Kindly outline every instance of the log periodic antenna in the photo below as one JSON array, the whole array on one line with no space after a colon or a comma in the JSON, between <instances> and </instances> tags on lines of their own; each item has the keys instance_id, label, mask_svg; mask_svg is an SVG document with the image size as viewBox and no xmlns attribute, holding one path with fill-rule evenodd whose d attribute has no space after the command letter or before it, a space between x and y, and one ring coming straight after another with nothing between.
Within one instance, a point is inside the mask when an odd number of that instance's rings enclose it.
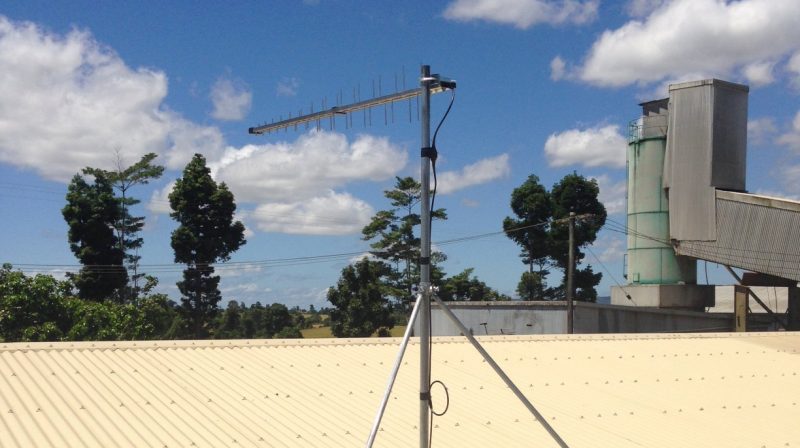
<instances>
[{"instance_id":1,"label":"log periodic antenna","mask_svg":"<svg viewBox=\"0 0 800 448\"><path fill-rule=\"evenodd\" d=\"M343 105L338 103L344 99L341 92L337 95L337 105L328 108L324 99L321 111L315 112L312 104L310 113L299 115L285 119L281 118L276 122L248 128L248 134L261 135L291 128L296 128L300 125L306 125L316 123L316 128L320 129L320 123L327 119L332 124L338 116L344 116L346 119L355 112L365 111L365 126L371 125L371 109L380 106L384 106L385 121L388 125L388 108L392 107L392 119L394 115L392 103L403 101L409 101L409 111L411 110L410 101L418 100L423 93L423 87L412 88L385 95L382 94L382 79L379 78L377 89L373 82L373 99L361 100L360 84L354 95L354 102ZM429 89L430 94L436 94L455 87L455 82L437 75L431 75L435 80ZM352 127L352 118L349 119Z\"/></svg>"},{"instance_id":2,"label":"log periodic antenna","mask_svg":"<svg viewBox=\"0 0 800 448\"><path fill-rule=\"evenodd\" d=\"M431 300L435 300L448 318L452 320L486 361L562 448L568 447L544 418L449 309L436 295L431 283L431 234L430 185L431 163L436 151L431 145L430 120L430 95L456 88L456 82L430 72L430 65L421 65L420 87L382 96L380 78L378 86L378 96L371 99L352 103L328 108L324 105L320 111L294 117L269 124L249 128L249 134L267 134L303 124L316 122L318 130L320 121L326 119L334 121L338 115L348 115L362 110L371 123L371 109L383 105L385 120L388 124L389 113L388 109L394 102L414 99L418 100L421 126L421 192L420 205L421 209L420 256L420 282L417 297L381 403L365 447L371 448L374 442L415 321L419 322L420 365L419 411L419 447L425 448L429 447L431 406L430 391L431 367L430 362L431 328L430 316ZM392 120L395 113L392 107Z\"/></svg>"}]
</instances>

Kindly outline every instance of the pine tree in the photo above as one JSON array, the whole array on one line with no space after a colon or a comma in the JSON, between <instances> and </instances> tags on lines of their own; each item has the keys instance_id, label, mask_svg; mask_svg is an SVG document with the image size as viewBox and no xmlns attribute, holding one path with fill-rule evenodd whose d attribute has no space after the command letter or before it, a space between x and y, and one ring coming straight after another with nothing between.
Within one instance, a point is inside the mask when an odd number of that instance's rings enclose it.
<instances>
[{"instance_id":1,"label":"pine tree","mask_svg":"<svg viewBox=\"0 0 800 448\"><path fill-rule=\"evenodd\" d=\"M183 279L177 285L183 297L181 309L191 325L196 337L201 338L207 333L208 325L216 314L221 296L218 288L220 277L214 275L213 263L229 260L232 253L245 243L244 226L240 221L233 221L236 208L233 195L224 183L217 184L212 178L204 157L200 154L196 154L183 171L183 177L177 180L174 188L169 197L170 205L173 211L170 216L180 224L172 233L171 244L175 254L175 262L184 263L188 266L183 272Z\"/></svg>"},{"instance_id":2,"label":"pine tree","mask_svg":"<svg viewBox=\"0 0 800 448\"><path fill-rule=\"evenodd\" d=\"M540 183L538 177L531 174L526 181L512 192L510 206L517 218L506 217L503 222L503 227L508 237L522 248L520 255L523 261L528 267L528 274L534 273L534 266L538 266L537 275L542 283L549 273L546 268L549 263L549 241L548 228L552 213L552 207L549 193ZM529 294L522 298L529 300L542 299L541 294L537 294L535 290L524 289Z\"/></svg>"},{"instance_id":3,"label":"pine tree","mask_svg":"<svg viewBox=\"0 0 800 448\"><path fill-rule=\"evenodd\" d=\"M146 275L139 272L139 262L141 258L137 253L143 244L143 239L138 236L144 225L144 216L131 216L130 209L142 201L128 195L128 190L137 185L146 185L151 180L159 178L163 173L165 167L151 163L158 156L154 153L145 154L137 163L127 167L123 166L121 154L117 152L116 170L107 171L102 169L86 167L82 172L86 175L103 175L119 193L118 200L120 211L120 216L114 226L120 248L124 253L125 260L131 273L130 277L131 285L123 294L125 299L132 300L137 298L142 289L139 285L139 281Z\"/></svg>"},{"instance_id":4,"label":"pine tree","mask_svg":"<svg viewBox=\"0 0 800 448\"><path fill-rule=\"evenodd\" d=\"M554 222L550 229L550 255L556 265L566 273L568 263L569 249L568 224L567 219L570 212L574 212L578 215L586 215L586 217L576 220L574 232L575 244L575 263L577 267L586 255L581 249L594 242L599 231L606 221L607 213L603 204L598 200L599 190L597 183L594 179L588 179L576 173L567 175L554 185L551 191L551 198ZM576 269L574 278L575 296L576 300L595 301L597 296L595 288L602 279L602 273L594 273L590 264L589 265L583 269ZM559 289L565 291L566 277Z\"/></svg>"},{"instance_id":5,"label":"pine tree","mask_svg":"<svg viewBox=\"0 0 800 448\"><path fill-rule=\"evenodd\" d=\"M75 175L69 185L66 197L67 204L62 210L62 214L69 227L68 238L71 250L83 266L78 274L72 275L73 280L77 287L81 298L97 301L114 298L116 293L127 284L127 272L123 266L123 253L113 227L120 217L120 210L114 196L111 182L101 173L97 173L92 184L87 183L85 179L79 175Z\"/></svg>"},{"instance_id":6,"label":"pine tree","mask_svg":"<svg viewBox=\"0 0 800 448\"><path fill-rule=\"evenodd\" d=\"M390 202L392 209L377 212L370 222L362 231L363 240L376 240L370 244L375 256L392 264L394 269L388 274L394 290L391 294L399 299L412 297L412 287L419 282L419 269L420 239L414 232L421 222L420 214L415 212L420 202L421 194L421 184L410 177L401 178L397 177L394 189L385 191L384 195ZM432 268L431 272L432 282L437 283L444 274L435 266L446 258L441 252L432 253ZM447 220L446 210L439 208L431 213L433 219Z\"/></svg>"},{"instance_id":7,"label":"pine tree","mask_svg":"<svg viewBox=\"0 0 800 448\"><path fill-rule=\"evenodd\" d=\"M537 176L532 175L519 187L512 192L511 207L517 218L506 217L503 224L506 235L522 248L520 256L529 269L521 278L516 291L521 298L530 300L559 299L565 296L564 280L560 286L544 289L545 280L551 267L566 271L569 257L568 218L570 212L585 216L575 222L575 263L579 265L585 255L580 249L594 242L598 232L606 221L606 209L598 199L599 188L595 180L573 173L564 177L548 191L541 185ZM602 273L594 273L591 266L575 271L574 283L576 290L576 300L596 301L595 286L601 281ZM534 266L538 266L538 271L534 272Z\"/></svg>"}]
</instances>

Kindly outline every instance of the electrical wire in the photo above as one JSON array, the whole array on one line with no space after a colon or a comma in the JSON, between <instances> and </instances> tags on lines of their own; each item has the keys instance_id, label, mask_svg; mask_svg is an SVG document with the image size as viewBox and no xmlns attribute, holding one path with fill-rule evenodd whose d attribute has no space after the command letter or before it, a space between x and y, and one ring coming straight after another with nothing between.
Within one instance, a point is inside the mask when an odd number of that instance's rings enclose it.
<instances>
[{"instance_id":1,"label":"electrical wire","mask_svg":"<svg viewBox=\"0 0 800 448\"><path fill-rule=\"evenodd\" d=\"M592 250L590 246L585 246L586 250L590 253L611 278L617 285L625 294L627 299L634 303L635 306L636 303L626 289L619 283L615 277L611 272L600 259Z\"/></svg>"},{"instance_id":2,"label":"electrical wire","mask_svg":"<svg viewBox=\"0 0 800 448\"><path fill-rule=\"evenodd\" d=\"M238 271L264 267L273 268L332 262L339 261L367 253L376 253L373 251L355 251L340 253L284 258L238 261L231 261L220 263L214 263L210 265L217 271ZM98 272L118 272L120 265L92 265L70 264L40 263L10 263L24 272L39 272L43 273L63 271L71 269L90 268ZM547 221L515 227L504 230L471 235L433 242L438 246L444 246L463 243L496 236L508 234L532 228L549 225L558 221ZM138 267L154 273L182 272L185 265L173 263L156 263L148 264L140 263ZM585 217L590 215L582 215L577 218Z\"/></svg>"},{"instance_id":3,"label":"electrical wire","mask_svg":"<svg viewBox=\"0 0 800 448\"><path fill-rule=\"evenodd\" d=\"M440 416L444 415L449 407L449 394L447 388L444 383L438 380L431 382L431 372L429 367L427 374L427 382L429 383L427 400L430 411L428 433L429 437L428 442L428 447L432 447L433 427L433 415ZM431 151L430 158L433 177L433 186L429 211L429 232L432 228L433 216L435 208L436 193L438 186L436 163L438 156L438 151L436 146L436 142L439 131L451 111L455 98L455 90L451 88L451 100L434 133L431 144ZM444 389L447 396L447 405L445 409L442 413L436 413L433 408L432 399L430 393L432 386L437 383L441 384ZM432 357L432 338L428 337L428 365L430 368ZM428 322L432 322L431 307L428 307Z\"/></svg>"},{"instance_id":4,"label":"electrical wire","mask_svg":"<svg viewBox=\"0 0 800 448\"><path fill-rule=\"evenodd\" d=\"M455 90L451 90L452 93L450 102L442 118L437 126L433 136L431 146L433 154L431 158L431 164L434 183L432 191L429 218L431 226L432 224L434 207L438 185L436 163L438 156L438 151L436 146L436 142L439 131L451 111L455 98Z\"/></svg>"}]
</instances>

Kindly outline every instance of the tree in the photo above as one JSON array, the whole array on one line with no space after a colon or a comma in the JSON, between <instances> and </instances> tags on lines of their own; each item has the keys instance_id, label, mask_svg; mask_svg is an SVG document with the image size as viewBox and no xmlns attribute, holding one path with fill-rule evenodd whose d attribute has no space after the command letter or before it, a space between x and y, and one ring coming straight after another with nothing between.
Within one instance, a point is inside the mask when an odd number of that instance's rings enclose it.
<instances>
[{"instance_id":1,"label":"tree","mask_svg":"<svg viewBox=\"0 0 800 448\"><path fill-rule=\"evenodd\" d=\"M526 272L528 271L522 273L521 277L516 289L517 296L524 300L545 300L545 286L544 279L540 272Z\"/></svg>"},{"instance_id":2,"label":"tree","mask_svg":"<svg viewBox=\"0 0 800 448\"><path fill-rule=\"evenodd\" d=\"M123 266L124 253L114 232L113 227L120 217L120 211L110 181L101 173L96 173L93 184L88 184L84 178L76 174L70 183L66 197L67 204L62 210L62 214L69 227L68 237L70 248L83 266L80 272L73 277L81 298L98 301L113 297L118 290L127 284L127 272Z\"/></svg>"},{"instance_id":3,"label":"tree","mask_svg":"<svg viewBox=\"0 0 800 448\"><path fill-rule=\"evenodd\" d=\"M579 249L594 242L600 228L605 224L606 209L598 199L599 189L595 180L590 180L574 172L563 178L548 192L539 182L538 176L532 175L519 187L512 192L511 207L517 218L506 217L503 226L507 236L522 247L521 256L529 271L522 275L517 288L518 296L530 300L550 300L563 298L565 294L565 280L557 287L545 288L546 280L550 266L566 272L569 258L569 242L568 223L569 213L574 212L581 217L575 223L575 261L577 266L586 255ZM595 287L601 280L602 274L593 272L591 265L581 270L576 269L574 280L576 299L592 301L596 299ZM534 266L538 266L538 271L534 272Z\"/></svg>"},{"instance_id":4,"label":"tree","mask_svg":"<svg viewBox=\"0 0 800 448\"><path fill-rule=\"evenodd\" d=\"M399 299L412 297L412 287L419 282L419 272L420 240L415 234L415 228L421 224L420 214L414 212L421 200L421 184L411 177L397 178L394 189L384 191L384 195L390 202L392 209L377 212L368 225L362 231L364 241L375 240L371 245L375 256L393 264L394 269L388 274L394 291L390 294ZM435 268L435 264L444 261L444 254L436 253L431 255L432 263L431 275L432 281L438 281L444 274ZM445 210L440 208L431 213L432 219L448 219Z\"/></svg>"},{"instance_id":5,"label":"tree","mask_svg":"<svg viewBox=\"0 0 800 448\"><path fill-rule=\"evenodd\" d=\"M0 340L9 341L102 340L122 340L163 338L175 310L162 294L145 297L139 306L118 304L110 301L96 302L82 299L72 296L72 284L68 281L59 281L48 275L37 275L31 278L19 271L12 271L11 265L4 265L0 271Z\"/></svg>"},{"instance_id":6,"label":"tree","mask_svg":"<svg viewBox=\"0 0 800 448\"><path fill-rule=\"evenodd\" d=\"M553 213L553 224L550 229L550 255L556 265L565 272L568 264L569 250L569 237L568 218L570 212L586 216L580 219L576 219L574 231L575 247L575 265L579 265L586 255L580 249L594 242L600 229L604 225L607 215L604 205L598 200L599 190L597 183L594 179L588 179L576 173L567 175L554 185L551 191L551 198ZM575 270L574 283L577 293L575 299L592 301L596 300L596 293L595 288L602 278L602 273L594 273L590 265L585 268ZM566 281L566 277L562 283L562 288Z\"/></svg>"},{"instance_id":7,"label":"tree","mask_svg":"<svg viewBox=\"0 0 800 448\"><path fill-rule=\"evenodd\" d=\"M17 341L49 341L61 339L71 326L71 319L64 300L71 294L72 286L69 281L59 281L50 276L40 274L30 278L20 271L12 271L12 265L4 264L0 270L0 339L8 342Z\"/></svg>"},{"instance_id":8,"label":"tree","mask_svg":"<svg viewBox=\"0 0 800 448\"><path fill-rule=\"evenodd\" d=\"M135 217L130 215L130 208L141 201L128 195L128 190L137 185L146 185L151 180L159 178L163 173L165 167L153 164L153 160L158 156L154 153L148 153L133 165L124 168L120 152L117 151L116 169L109 171L88 167L83 170L84 175L102 176L107 179L120 194L117 198L120 209L119 217L114 225L119 246L124 253L125 260L132 272L130 294L126 293L126 298L136 298L141 292L138 282L145 275L138 272L139 262L141 257L137 254L143 243L143 239L138 235L144 225L144 217L139 216Z\"/></svg>"},{"instance_id":9,"label":"tree","mask_svg":"<svg viewBox=\"0 0 800 448\"><path fill-rule=\"evenodd\" d=\"M336 286L328 290L327 299L335 307L331 312L331 329L333 334L338 337L368 337L381 328L390 329L393 325L391 317L391 311L387 297L385 283L392 272L390 267L386 263L379 261L372 261L367 258L362 258L359 262L344 268Z\"/></svg>"},{"instance_id":10,"label":"tree","mask_svg":"<svg viewBox=\"0 0 800 448\"><path fill-rule=\"evenodd\" d=\"M444 279L439 290L439 297L445 301L489 301L510 300L511 298L491 288L472 274L474 270L473 268L468 268L460 273L448 278Z\"/></svg>"},{"instance_id":11,"label":"tree","mask_svg":"<svg viewBox=\"0 0 800 448\"><path fill-rule=\"evenodd\" d=\"M539 275L544 279L547 274L546 268L549 255L548 225L552 215L552 206L549 193L540 183L538 177L531 174L526 181L512 192L510 206L517 218L506 217L503 222L503 228L509 238L522 248L520 255L524 263L528 265L528 273L534 273L534 266L538 266Z\"/></svg>"},{"instance_id":12,"label":"tree","mask_svg":"<svg viewBox=\"0 0 800 448\"><path fill-rule=\"evenodd\" d=\"M172 233L171 244L175 254L175 263L186 263L187 267L183 272L183 280L176 283L182 295L181 308L186 318L191 324L195 337L203 337L208 331L208 325L216 313L221 296L218 287L220 276L214 276L213 262L228 261L232 253L245 243L244 226L240 221L233 221L236 208L233 195L224 183L217 184L212 178L204 157L196 153L183 172L183 177L178 179L173 190L169 196L170 205L173 211L170 216L180 224Z\"/></svg>"},{"instance_id":13,"label":"tree","mask_svg":"<svg viewBox=\"0 0 800 448\"><path fill-rule=\"evenodd\" d=\"M221 322L215 334L215 338L226 339L235 339L241 337L240 327L242 326L242 307L234 300L230 300L222 316Z\"/></svg>"}]
</instances>

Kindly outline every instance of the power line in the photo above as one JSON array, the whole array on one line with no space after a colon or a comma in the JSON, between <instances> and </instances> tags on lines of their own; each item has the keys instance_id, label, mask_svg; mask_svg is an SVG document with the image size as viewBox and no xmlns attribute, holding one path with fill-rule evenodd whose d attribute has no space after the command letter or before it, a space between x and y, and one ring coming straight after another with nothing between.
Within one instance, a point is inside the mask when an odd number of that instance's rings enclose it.
<instances>
[{"instance_id":1,"label":"power line","mask_svg":"<svg viewBox=\"0 0 800 448\"><path fill-rule=\"evenodd\" d=\"M233 270L244 270L254 267L280 267L339 261L361 255L368 255L378 251L363 250L359 251L307 256L245 261L237 261L209 264L218 271ZM49 272L62 270L88 268L94 272L103 273L119 272L120 265L92 265L70 264L24 263L12 263L12 265L24 271L33 272ZM452 245L505 234L542 226L550 224L557 221L547 221L530 225L520 226L511 229L472 235L434 242L438 246ZM139 264L139 269L153 272L179 272L183 270L183 264L171 263L156 263L152 264Z\"/></svg>"}]
</instances>

